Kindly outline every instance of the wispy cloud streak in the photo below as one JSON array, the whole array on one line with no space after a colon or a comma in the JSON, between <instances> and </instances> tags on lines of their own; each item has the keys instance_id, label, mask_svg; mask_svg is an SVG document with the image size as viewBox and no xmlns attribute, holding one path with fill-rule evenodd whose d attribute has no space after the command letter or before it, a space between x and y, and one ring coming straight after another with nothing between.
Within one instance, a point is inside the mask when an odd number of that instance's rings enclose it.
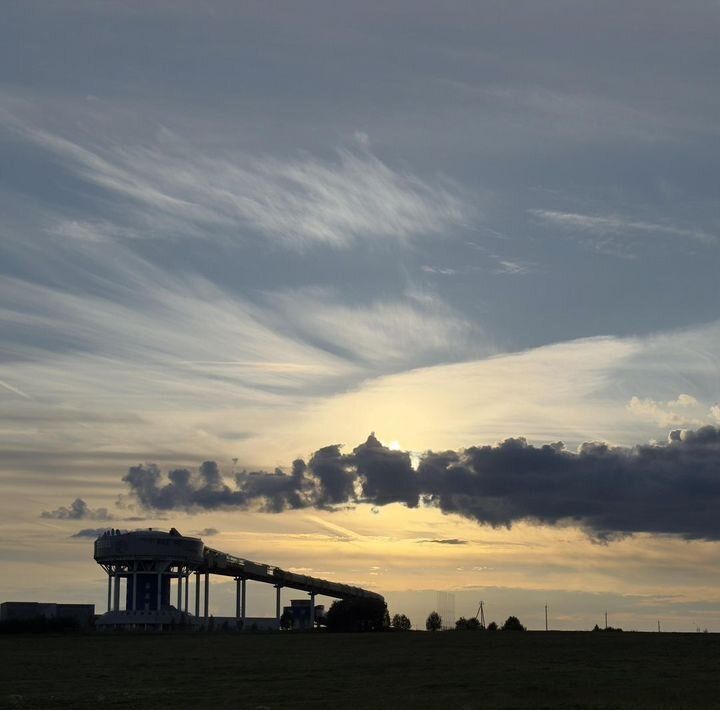
<instances>
[{"instance_id":1,"label":"wispy cloud streak","mask_svg":"<svg viewBox=\"0 0 720 710\"><path fill-rule=\"evenodd\" d=\"M8 391L20 396L26 399L31 399L30 395L0 379L0 386Z\"/></svg>"},{"instance_id":2,"label":"wispy cloud streak","mask_svg":"<svg viewBox=\"0 0 720 710\"><path fill-rule=\"evenodd\" d=\"M473 211L457 184L443 178L428 180L409 172L394 169L364 147L357 150L338 148L333 159L323 159L307 154L283 160L273 157L244 154L214 156L194 148L191 144L166 131L162 140L149 146L87 146L39 128L13 124L14 129L23 138L62 158L66 167L82 179L135 202L144 211L132 220L132 229L124 228L126 235L179 237L185 234L242 239L258 234L296 250L320 244L342 249L359 240L406 242L420 236L443 236L448 229L467 223ZM71 233L87 237L90 232L80 223Z\"/></svg>"},{"instance_id":3,"label":"wispy cloud streak","mask_svg":"<svg viewBox=\"0 0 720 710\"><path fill-rule=\"evenodd\" d=\"M671 225L631 219L615 215L595 215L540 209L534 209L529 212L542 221L553 224L568 230L574 230L603 235L629 233L664 234L689 238L710 244L717 244L718 237L701 230L682 228Z\"/></svg>"}]
</instances>

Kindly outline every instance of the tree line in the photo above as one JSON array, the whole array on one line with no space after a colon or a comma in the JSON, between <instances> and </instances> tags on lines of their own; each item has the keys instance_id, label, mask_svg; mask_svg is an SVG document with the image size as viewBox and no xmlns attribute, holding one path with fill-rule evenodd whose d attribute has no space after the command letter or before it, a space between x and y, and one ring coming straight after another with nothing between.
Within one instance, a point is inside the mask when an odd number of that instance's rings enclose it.
<instances>
[{"instance_id":1,"label":"tree line","mask_svg":"<svg viewBox=\"0 0 720 710\"><path fill-rule=\"evenodd\" d=\"M487 631L492 632L500 630L503 631L526 631L526 626L525 628L516 616L509 616L500 628L496 622L492 621L485 628L476 617L467 618L461 617L455 621L455 630L460 631ZM436 611L432 611L427 617L425 626L427 631L437 631L443 629L442 618Z\"/></svg>"},{"instance_id":2,"label":"tree line","mask_svg":"<svg viewBox=\"0 0 720 710\"><path fill-rule=\"evenodd\" d=\"M386 602L375 599L351 599L335 601L326 614L325 625L329 631L349 632L356 631L380 631L384 630L407 631L412 629L412 622L405 614L397 613L390 618ZM516 616L509 616L501 626L492 620L485 628L475 616L470 618L460 617L455 623L455 631L526 631L525 627ZM425 627L427 631L440 631L443 627L442 617L435 611L431 611L426 620Z\"/></svg>"}]
</instances>

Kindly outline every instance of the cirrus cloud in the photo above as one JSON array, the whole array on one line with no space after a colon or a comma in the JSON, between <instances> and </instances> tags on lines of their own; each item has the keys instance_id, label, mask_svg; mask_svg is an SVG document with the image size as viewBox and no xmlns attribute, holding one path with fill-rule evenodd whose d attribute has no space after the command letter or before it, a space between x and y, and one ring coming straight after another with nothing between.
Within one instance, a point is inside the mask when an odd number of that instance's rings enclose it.
<instances>
[{"instance_id":1,"label":"cirrus cloud","mask_svg":"<svg viewBox=\"0 0 720 710\"><path fill-rule=\"evenodd\" d=\"M343 248L362 240L405 242L420 236L444 236L448 229L466 224L475 212L458 185L446 177L422 177L410 171L393 168L361 144L358 149L338 148L330 160L306 153L285 159L245 153L214 155L193 147L188 140L163 128L158 139L149 144L99 146L86 140L74 140L35 126L26 125L7 112L0 117L19 137L62 159L66 169L85 182L131 202L135 208L124 216L129 222L120 226L85 222L70 223L63 231L75 238L94 241L112 236L183 236L243 239L254 233L295 250L318 245Z\"/></svg>"}]
</instances>

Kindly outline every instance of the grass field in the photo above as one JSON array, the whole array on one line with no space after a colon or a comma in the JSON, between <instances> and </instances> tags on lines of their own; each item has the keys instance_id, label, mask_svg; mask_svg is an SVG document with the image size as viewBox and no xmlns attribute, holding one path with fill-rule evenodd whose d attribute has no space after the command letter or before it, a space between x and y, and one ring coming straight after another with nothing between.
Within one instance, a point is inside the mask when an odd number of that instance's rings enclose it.
<instances>
[{"instance_id":1,"label":"grass field","mask_svg":"<svg viewBox=\"0 0 720 710\"><path fill-rule=\"evenodd\" d=\"M288 708L317 709L413 708L720 708L720 635L615 633L409 633L375 634L305 634L235 635L229 634L7 635L0 637L0 708L164 708L281 710Z\"/></svg>"}]
</instances>

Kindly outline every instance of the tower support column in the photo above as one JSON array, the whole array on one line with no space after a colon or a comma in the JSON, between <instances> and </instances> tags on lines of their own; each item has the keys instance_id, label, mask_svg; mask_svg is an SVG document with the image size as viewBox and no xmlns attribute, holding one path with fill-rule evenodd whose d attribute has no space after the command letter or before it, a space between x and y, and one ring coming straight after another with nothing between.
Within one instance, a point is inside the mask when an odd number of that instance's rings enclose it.
<instances>
[{"instance_id":1,"label":"tower support column","mask_svg":"<svg viewBox=\"0 0 720 710\"><path fill-rule=\"evenodd\" d=\"M204 582L204 622L207 627L209 620L209 573L205 571Z\"/></svg>"},{"instance_id":2,"label":"tower support column","mask_svg":"<svg viewBox=\"0 0 720 710\"><path fill-rule=\"evenodd\" d=\"M315 593L310 591L310 628L313 629L315 628Z\"/></svg>"},{"instance_id":3,"label":"tower support column","mask_svg":"<svg viewBox=\"0 0 720 710\"><path fill-rule=\"evenodd\" d=\"M241 580L240 576L235 578L236 584L236 603L235 608L236 624L238 628L241 628L241 605L242 607L241 596L242 592L241 587Z\"/></svg>"},{"instance_id":4,"label":"tower support column","mask_svg":"<svg viewBox=\"0 0 720 710\"><path fill-rule=\"evenodd\" d=\"M200 572L196 570L195 575L195 616L198 620L200 616Z\"/></svg>"},{"instance_id":5,"label":"tower support column","mask_svg":"<svg viewBox=\"0 0 720 710\"><path fill-rule=\"evenodd\" d=\"M241 605L240 614L241 622L244 628L246 617L246 579L242 577L241 582Z\"/></svg>"},{"instance_id":6,"label":"tower support column","mask_svg":"<svg viewBox=\"0 0 720 710\"><path fill-rule=\"evenodd\" d=\"M182 576L181 572L178 572L177 585L177 607L178 611L182 611Z\"/></svg>"},{"instance_id":7,"label":"tower support column","mask_svg":"<svg viewBox=\"0 0 720 710\"><path fill-rule=\"evenodd\" d=\"M120 575L116 572L114 576L114 600L113 605L114 611L119 611L120 605Z\"/></svg>"},{"instance_id":8,"label":"tower support column","mask_svg":"<svg viewBox=\"0 0 720 710\"><path fill-rule=\"evenodd\" d=\"M281 593L282 585L278 584L275 585L276 595L276 620L278 625L278 629L280 628L281 612Z\"/></svg>"},{"instance_id":9,"label":"tower support column","mask_svg":"<svg viewBox=\"0 0 720 710\"><path fill-rule=\"evenodd\" d=\"M107 603L107 611L110 612L112 607L112 587L113 575L109 571L108 576L108 580Z\"/></svg>"}]
</instances>

